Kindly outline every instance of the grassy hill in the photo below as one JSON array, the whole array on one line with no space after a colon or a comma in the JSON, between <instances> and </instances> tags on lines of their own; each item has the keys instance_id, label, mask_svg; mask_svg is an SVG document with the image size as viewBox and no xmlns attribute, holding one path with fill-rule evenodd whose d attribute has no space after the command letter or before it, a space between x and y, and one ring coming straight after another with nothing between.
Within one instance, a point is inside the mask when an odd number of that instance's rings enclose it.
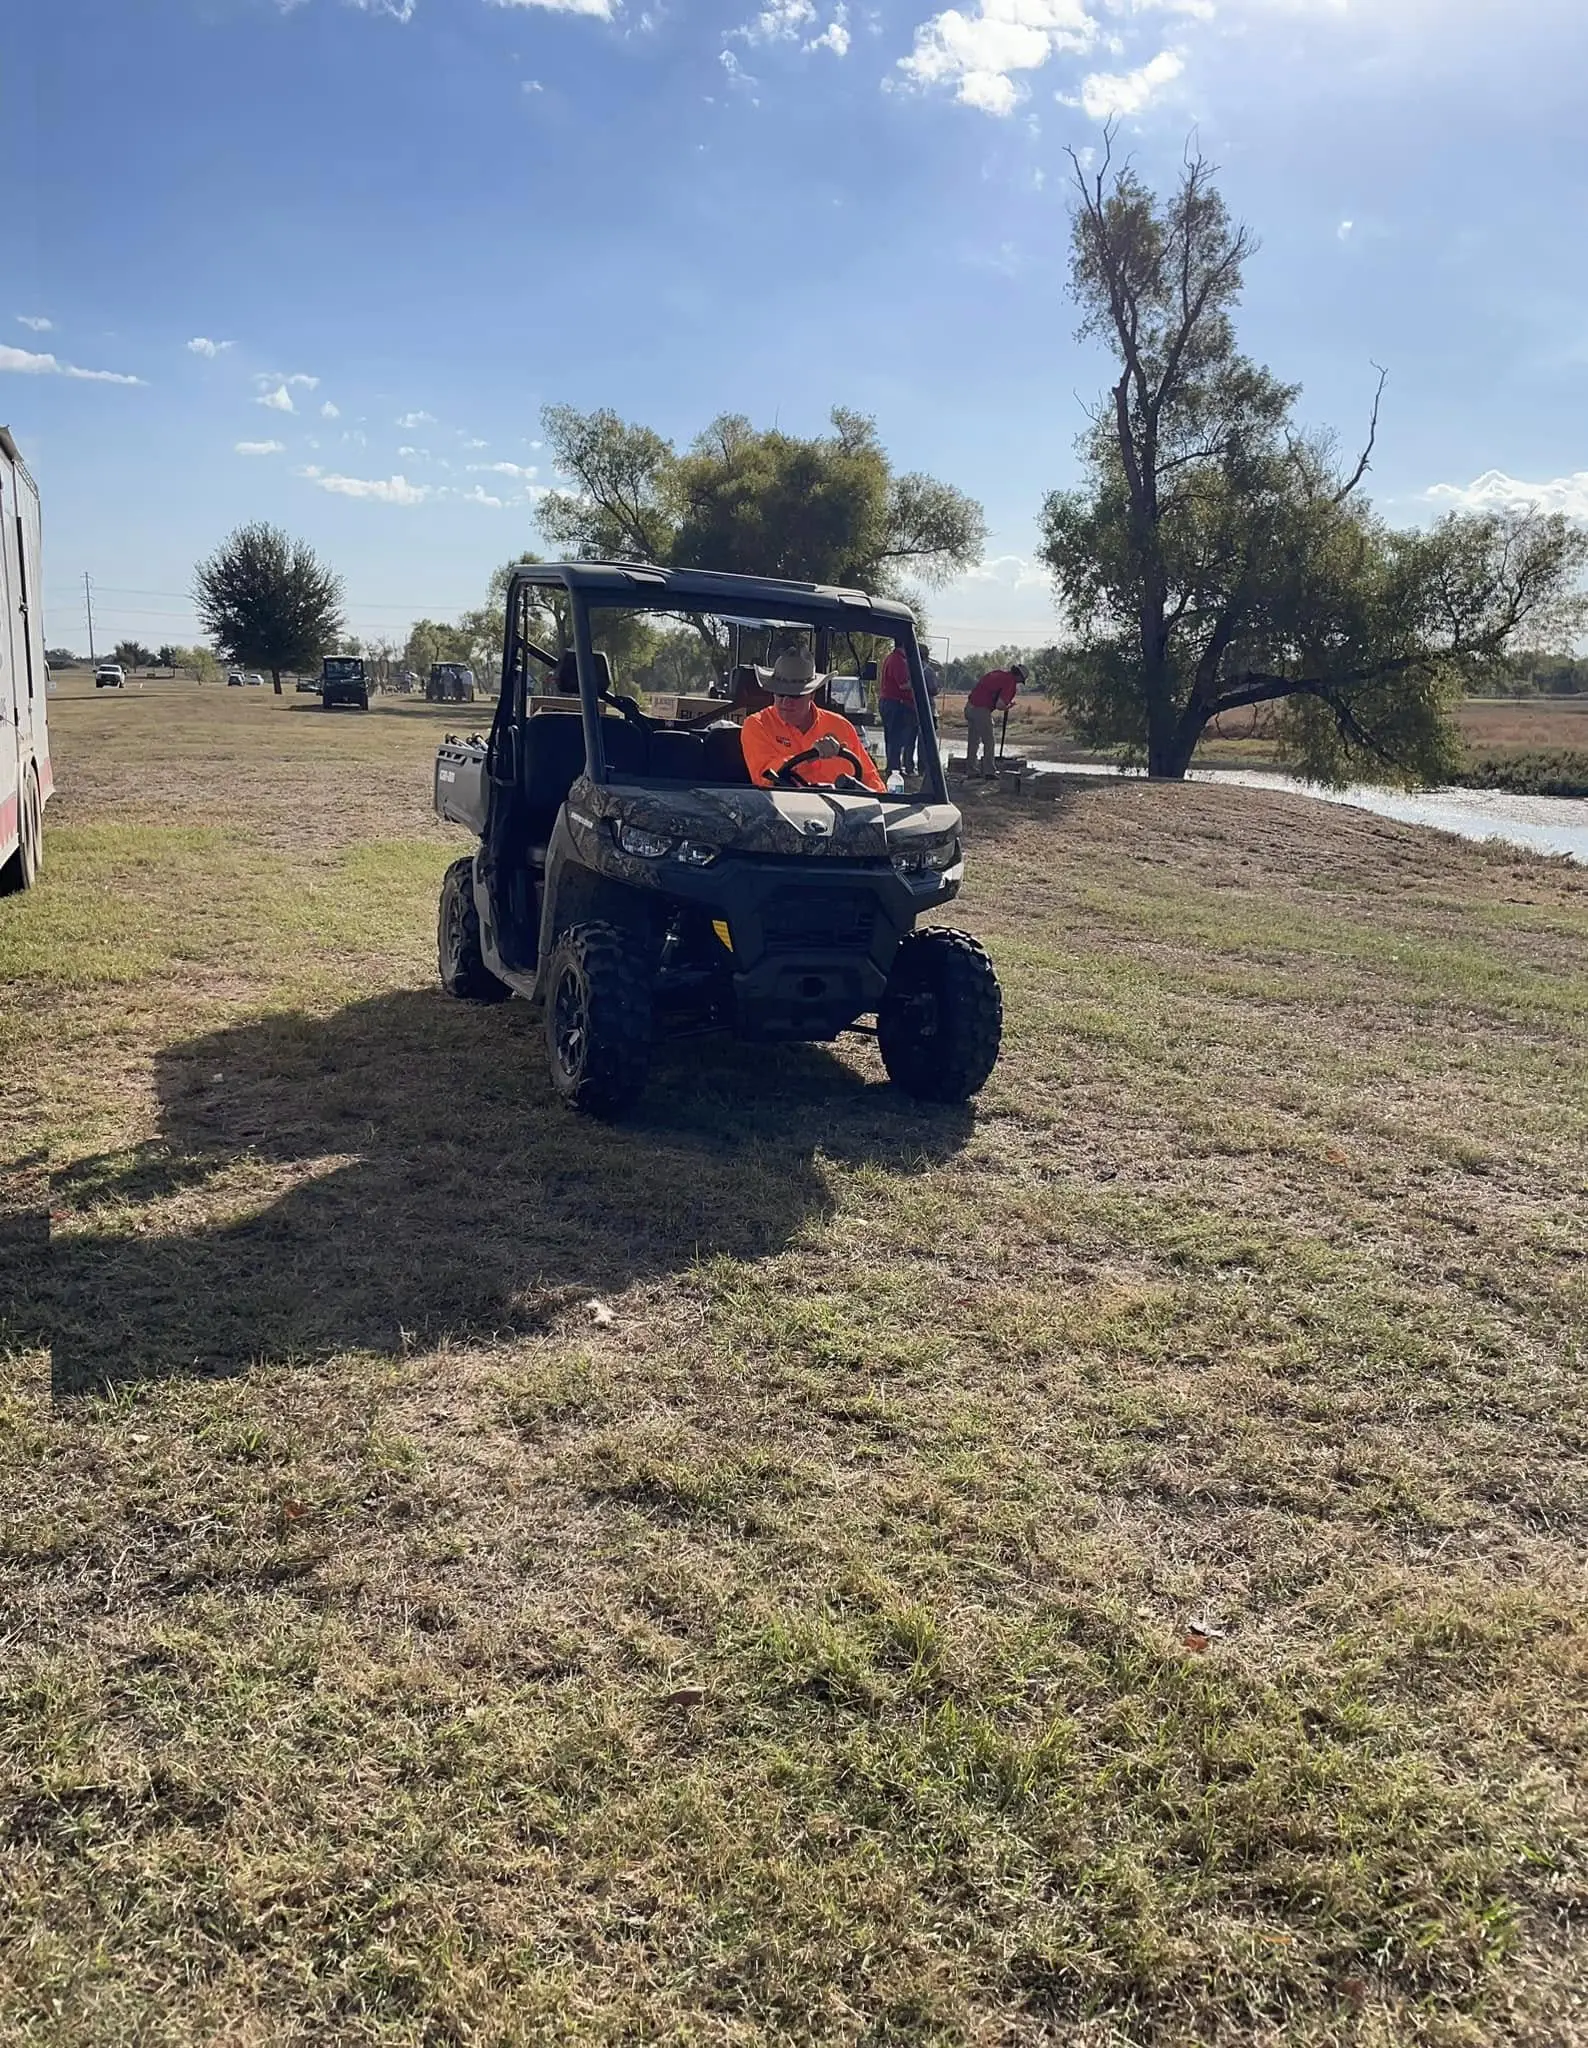
<instances>
[{"instance_id":1,"label":"grassy hill","mask_svg":"<svg viewBox=\"0 0 1588 2048\"><path fill-rule=\"evenodd\" d=\"M533 1013L448 1005L433 987L434 889L457 843L427 812L429 747L460 710L403 703L331 718L311 700L151 687L139 696L60 698L45 887L0 907L8 1212L0 1222L0 2037L25 2042L442 2042L1559 2043L1584 2039L1584 1332L1588 1327L1588 873L1314 804L1211 787L1081 786L1054 806L972 796L965 921L993 948L1008 991L1006 1057L972 1112L927 1112L894 1096L866 1044L759 1053L700 1041L666 1054L639 1118L618 1130L575 1123L550 1102Z\"/></svg>"}]
</instances>

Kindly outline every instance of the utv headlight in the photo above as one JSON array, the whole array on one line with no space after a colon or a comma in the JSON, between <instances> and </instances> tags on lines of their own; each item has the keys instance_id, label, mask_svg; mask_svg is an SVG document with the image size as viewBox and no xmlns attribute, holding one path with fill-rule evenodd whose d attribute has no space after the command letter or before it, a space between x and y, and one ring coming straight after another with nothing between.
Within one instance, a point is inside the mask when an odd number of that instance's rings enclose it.
<instances>
[{"instance_id":1,"label":"utv headlight","mask_svg":"<svg viewBox=\"0 0 1588 2048\"><path fill-rule=\"evenodd\" d=\"M649 859L660 859L672 850L674 842L669 836L652 832L626 822L619 822L615 836L620 849L628 854Z\"/></svg>"},{"instance_id":2,"label":"utv headlight","mask_svg":"<svg viewBox=\"0 0 1588 2048\"><path fill-rule=\"evenodd\" d=\"M954 866L960 860L960 846L957 834L949 832L916 839L894 848L891 861L900 874L914 874L926 872L942 872Z\"/></svg>"},{"instance_id":3,"label":"utv headlight","mask_svg":"<svg viewBox=\"0 0 1588 2048\"><path fill-rule=\"evenodd\" d=\"M717 858L719 850L715 845L689 838L676 839L672 836L651 831L628 822L618 822L615 827L616 842L623 852L646 859L659 860L671 854L683 865L698 868L708 866Z\"/></svg>"}]
</instances>

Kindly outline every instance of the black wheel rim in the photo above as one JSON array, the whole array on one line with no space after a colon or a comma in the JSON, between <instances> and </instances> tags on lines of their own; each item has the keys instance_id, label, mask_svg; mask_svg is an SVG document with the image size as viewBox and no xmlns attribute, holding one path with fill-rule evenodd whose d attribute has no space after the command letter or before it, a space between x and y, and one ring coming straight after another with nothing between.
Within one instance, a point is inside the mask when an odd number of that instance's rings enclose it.
<instances>
[{"instance_id":1,"label":"black wheel rim","mask_svg":"<svg viewBox=\"0 0 1588 2048\"><path fill-rule=\"evenodd\" d=\"M455 968L461 960L463 919L463 906L460 894L455 888L448 892L445 926L445 941L449 966Z\"/></svg>"},{"instance_id":2,"label":"black wheel rim","mask_svg":"<svg viewBox=\"0 0 1588 2048\"><path fill-rule=\"evenodd\" d=\"M588 1030L588 1004L582 979L573 967L567 967L559 978L553 1002L553 1046L560 1070L570 1078L577 1077L582 1068Z\"/></svg>"}]
</instances>

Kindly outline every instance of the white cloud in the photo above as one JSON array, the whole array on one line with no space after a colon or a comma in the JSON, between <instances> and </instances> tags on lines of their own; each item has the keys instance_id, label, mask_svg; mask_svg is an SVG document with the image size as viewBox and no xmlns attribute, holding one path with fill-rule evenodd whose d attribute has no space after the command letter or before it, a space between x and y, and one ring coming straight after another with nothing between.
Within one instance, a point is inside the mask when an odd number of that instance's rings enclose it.
<instances>
[{"instance_id":1,"label":"white cloud","mask_svg":"<svg viewBox=\"0 0 1588 2048\"><path fill-rule=\"evenodd\" d=\"M746 89L753 89L758 83L757 79L746 72L733 52L727 49L719 51L719 61L732 85Z\"/></svg>"},{"instance_id":2,"label":"white cloud","mask_svg":"<svg viewBox=\"0 0 1588 2048\"><path fill-rule=\"evenodd\" d=\"M533 478L537 473L536 468L523 466L507 461L498 461L486 464L466 464L467 473L492 473L527 479Z\"/></svg>"},{"instance_id":3,"label":"white cloud","mask_svg":"<svg viewBox=\"0 0 1588 2048\"><path fill-rule=\"evenodd\" d=\"M1354 226L1354 221L1350 219L1341 219L1336 231L1337 239L1344 243L1350 236Z\"/></svg>"},{"instance_id":4,"label":"white cloud","mask_svg":"<svg viewBox=\"0 0 1588 2048\"><path fill-rule=\"evenodd\" d=\"M262 377L257 381L267 384L279 382L292 387L300 387L311 391L317 388L320 382L319 377L300 373L295 373L281 378L272 376Z\"/></svg>"},{"instance_id":5,"label":"white cloud","mask_svg":"<svg viewBox=\"0 0 1588 2048\"><path fill-rule=\"evenodd\" d=\"M1425 496L1447 509L1483 513L1534 509L1546 513L1562 512L1575 523L1588 525L1588 470L1539 482L1525 482L1493 468L1464 486L1442 483L1430 487Z\"/></svg>"},{"instance_id":6,"label":"white cloud","mask_svg":"<svg viewBox=\"0 0 1588 2048\"><path fill-rule=\"evenodd\" d=\"M535 79L526 79L521 82L521 90L526 96L544 93L544 88L541 82Z\"/></svg>"},{"instance_id":7,"label":"white cloud","mask_svg":"<svg viewBox=\"0 0 1588 2048\"><path fill-rule=\"evenodd\" d=\"M415 10L416 0L346 0L348 4L360 11L386 16L400 23L406 23L412 19ZM299 4L299 0L292 0L293 5Z\"/></svg>"},{"instance_id":8,"label":"white cloud","mask_svg":"<svg viewBox=\"0 0 1588 2048\"><path fill-rule=\"evenodd\" d=\"M266 408L286 413L294 413L296 408L284 383L260 395L255 402Z\"/></svg>"},{"instance_id":9,"label":"white cloud","mask_svg":"<svg viewBox=\"0 0 1588 2048\"><path fill-rule=\"evenodd\" d=\"M1097 39L1097 27L1083 0L978 0L973 13L950 7L917 28L912 53L897 63L907 80L917 88L949 87L958 101L990 114L1006 116L1025 98L1025 89L1014 74L1039 69L1054 53L1086 51Z\"/></svg>"},{"instance_id":10,"label":"white cloud","mask_svg":"<svg viewBox=\"0 0 1588 2048\"><path fill-rule=\"evenodd\" d=\"M1125 73L1093 73L1083 79L1079 99L1080 105L1089 118L1100 121L1132 116L1141 112L1184 71L1184 59L1178 52L1165 50L1135 70Z\"/></svg>"},{"instance_id":11,"label":"white cloud","mask_svg":"<svg viewBox=\"0 0 1588 2048\"><path fill-rule=\"evenodd\" d=\"M481 450L488 446L487 441L481 438L464 438L461 445L467 450Z\"/></svg>"},{"instance_id":12,"label":"white cloud","mask_svg":"<svg viewBox=\"0 0 1588 2048\"><path fill-rule=\"evenodd\" d=\"M481 486L477 485L466 492L461 494L465 502L472 502L493 509L504 509L506 501L499 497L489 494Z\"/></svg>"},{"instance_id":13,"label":"white cloud","mask_svg":"<svg viewBox=\"0 0 1588 2048\"><path fill-rule=\"evenodd\" d=\"M410 484L401 474L387 479L364 479L333 473L323 473L312 466L300 472L326 491L354 498L408 507L422 503L432 495L430 486Z\"/></svg>"},{"instance_id":14,"label":"white cloud","mask_svg":"<svg viewBox=\"0 0 1588 2048\"><path fill-rule=\"evenodd\" d=\"M285 444L279 440L266 441L238 441L235 445L235 453L247 456L266 456L284 452Z\"/></svg>"},{"instance_id":15,"label":"white cloud","mask_svg":"<svg viewBox=\"0 0 1588 2048\"><path fill-rule=\"evenodd\" d=\"M399 417L394 422L399 428L410 429L435 423L435 417L424 411L414 411Z\"/></svg>"},{"instance_id":16,"label":"white cloud","mask_svg":"<svg viewBox=\"0 0 1588 2048\"><path fill-rule=\"evenodd\" d=\"M768 6L740 29L733 32L753 43L797 39L806 29L815 25L818 14L813 0L768 0Z\"/></svg>"},{"instance_id":17,"label":"white cloud","mask_svg":"<svg viewBox=\"0 0 1588 2048\"><path fill-rule=\"evenodd\" d=\"M490 0L490 4L505 7L537 7L546 11L566 13L608 21L612 20L616 11L616 0Z\"/></svg>"},{"instance_id":18,"label":"white cloud","mask_svg":"<svg viewBox=\"0 0 1588 2048\"><path fill-rule=\"evenodd\" d=\"M1010 590L1023 590L1048 587L1050 581L1049 572L1040 564L1014 553L989 558L964 573L964 580L979 583L993 583Z\"/></svg>"},{"instance_id":19,"label":"white cloud","mask_svg":"<svg viewBox=\"0 0 1588 2048\"><path fill-rule=\"evenodd\" d=\"M217 341L205 336L196 336L185 343L188 351L202 357L213 359L223 352L232 349L236 344L233 340Z\"/></svg>"},{"instance_id":20,"label":"white cloud","mask_svg":"<svg viewBox=\"0 0 1588 2048\"><path fill-rule=\"evenodd\" d=\"M396 451L400 458L408 458L429 459L429 451L412 445L403 444Z\"/></svg>"},{"instance_id":21,"label":"white cloud","mask_svg":"<svg viewBox=\"0 0 1588 2048\"><path fill-rule=\"evenodd\" d=\"M320 406L320 414L322 418L333 420L340 417L340 409L332 402L327 400Z\"/></svg>"},{"instance_id":22,"label":"white cloud","mask_svg":"<svg viewBox=\"0 0 1588 2048\"><path fill-rule=\"evenodd\" d=\"M826 49L839 58L846 56L851 44L851 33L847 23L847 8L841 4L834 9L834 17L823 33L811 40L805 47L812 51Z\"/></svg>"},{"instance_id":23,"label":"white cloud","mask_svg":"<svg viewBox=\"0 0 1588 2048\"><path fill-rule=\"evenodd\" d=\"M102 382L123 385L142 386L146 381L135 375L98 370L84 369L61 361L52 354L41 354L0 344L0 372L41 375L59 375L73 380Z\"/></svg>"},{"instance_id":24,"label":"white cloud","mask_svg":"<svg viewBox=\"0 0 1588 2048\"><path fill-rule=\"evenodd\" d=\"M1184 15L1203 21L1213 21L1218 11L1213 0L1105 0L1111 11L1138 13L1156 10ZM1338 12L1343 11L1343 0L1320 0L1326 10ZM1309 0L1290 0L1292 4L1304 11ZM1260 9L1265 0L1256 0Z\"/></svg>"},{"instance_id":25,"label":"white cloud","mask_svg":"<svg viewBox=\"0 0 1588 2048\"><path fill-rule=\"evenodd\" d=\"M48 318L40 316L17 315L18 322L34 332L47 332L52 330L53 322Z\"/></svg>"}]
</instances>

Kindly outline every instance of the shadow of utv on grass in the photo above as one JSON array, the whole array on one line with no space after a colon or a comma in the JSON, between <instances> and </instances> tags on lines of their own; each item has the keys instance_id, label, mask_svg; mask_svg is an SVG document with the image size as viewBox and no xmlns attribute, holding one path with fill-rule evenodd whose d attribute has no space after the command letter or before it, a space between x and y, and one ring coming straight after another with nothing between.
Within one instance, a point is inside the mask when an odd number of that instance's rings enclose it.
<instances>
[{"instance_id":1,"label":"shadow of utv on grass","mask_svg":"<svg viewBox=\"0 0 1588 2048\"><path fill-rule=\"evenodd\" d=\"M832 1207L819 1155L904 1172L955 1154L971 1131L973 1111L920 1107L819 1047L757 1048L704 1039L663 1050L637 1115L617 1128L575 1118L551 1097L537 1014L521 1003L476 1010L428 992L398 992L353 1005L325 1018L285 1013L172 1046L157 1063L161 1135L137 1149L87 1159L55 1178L54 1208L87 1213L87 1229L57 1229L47 1253L0 1314L25 1343L50 1345L57 1398L167 1374L232 1373L259 1362L310 1361L350 1348L384 1351L535 1331L574 1300L682 1269L716 1253L751 1259L773 1253Z\"/></svg>"}]
</instances>

